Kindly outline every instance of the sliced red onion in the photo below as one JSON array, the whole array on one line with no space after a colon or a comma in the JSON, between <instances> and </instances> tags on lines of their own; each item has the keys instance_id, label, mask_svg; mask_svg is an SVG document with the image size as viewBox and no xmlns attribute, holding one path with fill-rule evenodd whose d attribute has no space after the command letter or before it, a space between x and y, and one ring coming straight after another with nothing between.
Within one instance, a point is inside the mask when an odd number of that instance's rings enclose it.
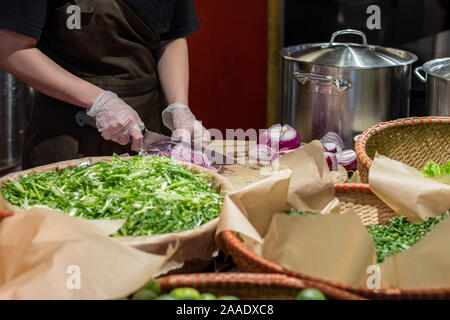
<instances>
[{"instance_id":1,"label":"sliced red onion","mask_svg":"<svg viewBox=\"0 0 450 320\"><path fill-rule=\"evenodd\" d=\"M337 159L339 164L343 166L346 170L352 170L356 169L357 165L357 156L354 150L345 150L337 154Z\"/></svg>"},{"instance_id":2,"label":"sliced red onion","mask_svg":"<svg viewBox=\"0 0 450 320\"><path fill-rule=\"evenodd\" d=\"M173 141L164 141L152 145L147 154L149 155L168 156L179 161L193 163L209 169L216 169L212 165L207 156L207 155L200 151L194 150L188 147Z\"/></svg>"},{"instance_id":3,"label":"sliced red onion","mask_svg":"<svg viewBox=\"0 0 450 320\"><path fill-rule=\"evenodd\" d=\"M334 171L338 170L338 163L339 165L337 158L336 153L326 152L324 152L324 155L326 159L328 166L330 170Z\"/></svg>"},{"instance_id":4,"label":"sliced red onion","mask_svg":"<svg viewBox=\"0 0 450 320\"><path fill-rule=\"evenodd\" d=\"M337 147L335 143L327 142L329 143L322 143L323 149L323 150L327 152L336 153L337 151Z\"/></svg>"},{"instance_id":5,"label":"sliced red onion","mask_svg":"<svg viewBox=\"0 0 450 320\"><path fill-rule=\"evenodd\" d=\"M341 138L337 133L333 132L329 132L320 140L322 144L322 145L326 143L331 143L335 144L336 148L336 152L338 153L342 152L344 148L344 144Z\"/></svg>"},{"instance_id":6,"label":"sliced red onion","mask_svg":"<svg viewBox=\"0 0 450 320\"><path fill-rule=\"evenodd\" d=\"M271 161L275 160L279 156L276 150L267 145L263 144L256 144L258 145L254 145L249 148L249 160L267 161Z\"/></svg>"},{"instance_id":7,"label":"sliced red onion","mask_svg":"<svg viewBox=\"0 0 450 320\"><path fill-rule=\"evenodd\" d=\"M268 129L259 137L258 142L259 144L266 145L273 148L277 150L285 149L290 150L298 148L300 145L300 138L298 134L295 129L288 125L277 124L272 126Z\"/></svg>"}]
</instances>

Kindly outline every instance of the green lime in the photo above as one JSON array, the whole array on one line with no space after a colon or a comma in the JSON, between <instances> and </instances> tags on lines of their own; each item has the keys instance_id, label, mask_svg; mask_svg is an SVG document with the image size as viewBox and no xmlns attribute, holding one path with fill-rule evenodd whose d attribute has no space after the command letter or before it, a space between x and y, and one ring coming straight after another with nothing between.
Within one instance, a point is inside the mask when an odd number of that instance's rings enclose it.
<instances>
[{"instance_id":1,"label":"green lime","mask_svg":"<svg viewBox=\"0 0 450 320\"><path fill-rule=\"evenodd\" d=\"M156 298L158 296L153 291L146 289L141 289L132 295L132 300L152 300Z\"/></svg>"},{"instance_id":2,"label":"green lime","mask_svg":"<svg viewBox=\"0 0 450 320\"><path fill-rule=\"evenodd\" d=\"M316 289L311 288L307 288L299 292L296 298L298 300L327 300L324 294L320 291Z\"/></svg>"},{"instance_id":3,"label":"green lime","mask_svg":"<svg viewBox=\"0 0 450 320\"><path fill-rule=\"evenodd\" d=\"M202 294L200 299L203 300L215 300L217 299L215 295L208 293L204 293Z\"/></svg>"},{"instance_id":4,"label":"green lime","mask_svg":"<svg viewBox=\"0 0 450 320\"><path fill-rule=\"evenodd\" d=\"M177 300L176 298L168 294L164 294L164 295L159 296L154 300Z\"/></svg>"},{"instance_id":5,"label":"green lime","mask_svg":"<svg viewBox=\"0 0 450 320\"><path fill-rule=\"evenodd\" d=\"M145 289L153 291L156 295L159 295L161 292L161 287L158 281L154 279L152 279L148 281L141 289Z\"/></svg>"},{"instance_id":6,"label":"green lime","mask_svg":"<svg viewBox=\"0 0 450 320\"><path fill-rule=\"evenodd\" d=\"M238 300L240 299L234 296L221 296L223 297L219 297L218 300Z\"/></svg>"},{"instance_id":7,"label":"green lime","mask_svg":"<svg viewBox=\"0 0 450 320\"><path fill-rule=\"evenodd\" d=\"M176 298L180 300L199 300L201 297L200 293L195 289L191 288L176 288L171 291L170 294L171 295Z\"/></svg>"}]
</instances>

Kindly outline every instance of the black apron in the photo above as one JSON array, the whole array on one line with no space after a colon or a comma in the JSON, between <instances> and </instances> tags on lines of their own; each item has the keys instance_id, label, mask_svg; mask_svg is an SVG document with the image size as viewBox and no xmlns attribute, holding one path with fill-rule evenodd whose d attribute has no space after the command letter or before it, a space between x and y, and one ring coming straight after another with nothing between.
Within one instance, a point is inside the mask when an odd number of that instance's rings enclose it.
<instances>
[{"instance_id":1,"label":"black apron","mask_svg":"<svg viewBox=\"0 0 450 320\"><path fill-rule=\"evenodd\" d=\"M161 113L165 103L158 79L153 51L159 46L159 35L153 33L129 7L121 0L74 0L50 14L39 45L40 49L54 61L73 74L103 89L115 92L138 113L148 129L162 131ZM78 126L75 120L76 113L83 109L37 93L34 100L32 116L25 133L23 164L23 169L60 161L90 156L98 156L128 153L132 153L130 146L122 146L111 141L104 140L95 128ZM69 16L66 12L68 5L77 4L81 9L81 30L69 30L65 24Z\"/></svg>"}]
</instances>

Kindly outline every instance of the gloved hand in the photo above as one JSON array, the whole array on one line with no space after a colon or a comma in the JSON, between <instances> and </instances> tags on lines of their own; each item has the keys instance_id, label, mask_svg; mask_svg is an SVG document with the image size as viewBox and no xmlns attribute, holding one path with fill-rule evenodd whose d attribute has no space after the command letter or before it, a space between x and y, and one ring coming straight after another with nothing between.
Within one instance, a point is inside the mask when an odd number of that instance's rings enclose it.
<instances>
[{"instance_id":1,"label":"gloved hand","mask_svg":"<svg viewBox=\"0 0 450 320\"><path fill-rule=\"evenodd\" d=\"M132 141L132 150L139 151L143 148L143 136L141 130L144 124L135 110L128 105L114 93L109 91L106 91L99 96L98 96L93 105L87 112L87 115L95 119L97 128L104 139L116 142L122 145L126 145Z\"/></svg>"},{"instance_id":2,"label":"gloved hand","mask_svg":"<svg viewBox=\"0 0 450 320\"><path fill-rule=\"evenodd\" d=\"M210 135L207 129L195 117L190 110L188 106L181 104L175 103L168 106L162 113L163 124L173 132L173 138L187 142L189 142L193 139L196 144L201 145L206 145L210 140Z\"/></svg>"}]
</instances>

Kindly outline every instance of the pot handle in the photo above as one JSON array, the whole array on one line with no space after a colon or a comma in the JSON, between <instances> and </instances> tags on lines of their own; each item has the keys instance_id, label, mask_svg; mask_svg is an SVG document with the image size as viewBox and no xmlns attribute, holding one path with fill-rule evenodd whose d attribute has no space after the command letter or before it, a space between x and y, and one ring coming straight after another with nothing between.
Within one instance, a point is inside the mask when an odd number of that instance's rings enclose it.
<instances>
[{"instance_id":1,"label":"pot handle","mask_svg":"<svg viewBox=\"0 0 450 320\"><path fill-rule=\"evenodd\" d=\"M299 84L304 85L307 81L323 83L327 85L333 85L341 92L351 88L352 84L350 80L344 79L338 79L330 75L325 75L313 73L295 72L293 76Z\"/></svg>"},{"instance_id":2,"label":"pot handle","mask_svg":"<svg viewBox=\"0 0 450 320\"><path fill-rule=\"evenodd\" d=\"M369 48L370 47L367 42L367 38L365 34L361 31L353 29L343 29L345 30L340 30L333 33L330 41L328 45L328 47L334 46L333 45L336 37L345 34L353 34L358 35L362 37L363 44L364 46Z\"/></svg>"},{"instance_id":3,"label":"pot handle","mask_svg":"<svg viewBox=\"0 0 450 320\"><path fill-rule=\"evenodd\" d=\"M425 83L427 82L427 79L426 72L424 77L421 73L422 70L423 72L423 68L422 66L420 67L415 68L414 72L415 72L416 77L421 81Z\"/></svg>"}]
</instances>

